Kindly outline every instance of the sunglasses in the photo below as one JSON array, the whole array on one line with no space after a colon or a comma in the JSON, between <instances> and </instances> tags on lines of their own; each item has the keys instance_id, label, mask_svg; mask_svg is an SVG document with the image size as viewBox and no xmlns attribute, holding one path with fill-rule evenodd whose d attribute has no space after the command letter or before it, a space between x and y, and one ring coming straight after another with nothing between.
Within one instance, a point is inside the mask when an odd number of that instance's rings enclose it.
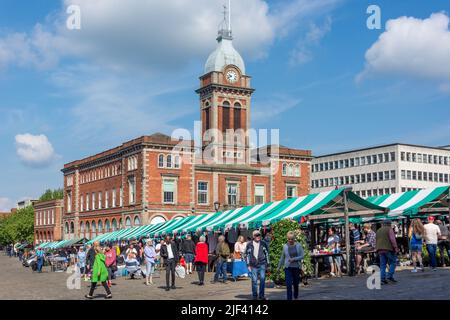
<instances>
[{"instance_id":1,"label":"sunglasses","mask_svg":"<svg viewBox=\"0 0 450 320\"><path fill-rule=\"evenodd\" d=\"M260 234L255 234L255 237L260 237L262 235Z\"/></svg>"}]
</instances>

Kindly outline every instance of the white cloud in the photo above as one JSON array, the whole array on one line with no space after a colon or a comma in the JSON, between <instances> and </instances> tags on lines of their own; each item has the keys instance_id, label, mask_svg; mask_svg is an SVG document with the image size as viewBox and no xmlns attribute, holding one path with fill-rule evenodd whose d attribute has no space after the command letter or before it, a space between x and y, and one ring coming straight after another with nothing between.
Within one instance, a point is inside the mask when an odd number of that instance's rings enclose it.
<instances>
[{"instance_id":1,"label":"white cloud","mask_svg":"<svg viewBox=\"0 0 450 320\"><path fill-rule=\"evenodd\" d=\"M252 112L252 120L257 124L259 124L273 120L275 117L291 109L297 107L301 103L301 99L288 95L282 94L284 95L278 94L268 99L263 102L259 102L257 107Z\"/></svg>"},{"instance_id":2,"label":"white cloud","mask_svg":"<svg viewBox=\"0 0 450 320\"><path fill-rule=\"evenodd\" d=\"M9 212L11 208L15 207L14 206L12 201L8 198L4 197L0 197L0 212Z\"/></svg>"},{"instance_id":3,"label":"white cloud","mask_svg":"<svg viewBox=\"0 0 450 320\"><path fill-rule=\"evenodd\" d=\"M318 26L317 24L313 23L310 24L308 31L304 38L299 41L297 47L292 50L290 54L290 64L294 66L306 63L313 59L313 54L312 49L318 46L323 37L329 32L331 31L331 27L332 21L330 17L327 17L322 25Z\"/></svg>"},{"instance_id":4,"label":"white cloud","mask_svg":"<svg viewBox=\"0 0 450 320\"><path fill-rule=\"evenodd\" d=\"M390 74L404 76L415 77L419 79L428 79L436 81L441 84L441 89L444 91L449 88L450 78L450 35L449 24L450 20L449 16L444 13L435 13L426 19L420 19L412 17L401 17L396 19L390 20L386 24L386 31L382 33L376 42L367 51L365 55L366 62L365 69L357 76L356 80L360 81L373 74Z\"/></svg>"},{"instance_id":5,"label":"white cloud","mask_svg":"<svg viewBox=\"0 0 450 320\"><path fill-rule=\"evenodd\" d=\"M44 167L49 165L56 157L53 147L46 136L42 134L40 135L33 135L28 133L26 134L19 134L15 136L16 148L16 152L22 163L28 166L33 167Z\"/></svg>"},{"instance_id":6,"label":"white cloud","mask_svg":"<svg viewBox=\"0 0 450 320\"><path fill-rule=\"evenodd\" d=\"M0 39L0 66L16 65L40 68L51 68L62 59L73 57L82 59L109 67L115 70L125 70L131 67L151 73L158 71L179 70L179 68L199 59L206 60L207 55L214 49L217 27L222 19L221 13L223 0L183 0L171 1L149 0L63 0L62 9L56 14L49 16L45 27L38 24L30 34L14 33ZM269 5L265 0L232 1L233 30L235 37L235 46L246 58L260 58L265 56L276 37L285 35L307 17L328 11L343 0L308 0L282 1ZM81 30L68 30L65 25L68 15L64 10L70 5L79 5L81 9Z\"/></svg>"}]
</instances>

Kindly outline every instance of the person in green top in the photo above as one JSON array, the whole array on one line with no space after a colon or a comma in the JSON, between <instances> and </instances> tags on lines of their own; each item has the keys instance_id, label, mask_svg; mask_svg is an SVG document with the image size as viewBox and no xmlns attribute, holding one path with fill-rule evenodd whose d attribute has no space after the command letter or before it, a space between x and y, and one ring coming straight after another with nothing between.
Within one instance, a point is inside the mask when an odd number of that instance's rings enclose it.
<instances>
[{"instance_id":1,"label":"person in green top","mask_svg":"<svg viewBox=\"0 0 450 320\"><path fill-rule=\"evenodd\" d=\"M107 294L105 298L108 299L112 298L111 292L107 284L108 276L108 271L106 267L105 261L106 257L103 252L100 246L95 246L95 254L96 252L94 263L92 269L91 286L89 294L85 296L88 299L94 299L93 294L98 282L101 282L106 291Z\"/></svg>"}]
</instances>

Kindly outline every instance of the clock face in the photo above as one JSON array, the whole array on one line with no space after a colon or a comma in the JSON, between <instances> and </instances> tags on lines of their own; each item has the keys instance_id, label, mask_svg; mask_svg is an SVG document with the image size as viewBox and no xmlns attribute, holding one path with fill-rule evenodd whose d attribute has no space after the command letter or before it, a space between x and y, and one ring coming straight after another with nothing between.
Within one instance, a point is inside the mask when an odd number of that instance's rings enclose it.
<instances>
[{"instance_id":1,"label":"clock face","mask_svg":"<svg viewBox=\"0 0 450 320\"><path fill-rule=\"evenodd\" d=\"M238 80L238 76L236 72L237 71L231 70L229 70L226 75L227 80L232 83L236 82Z\"/></svg>"}]
</instances>

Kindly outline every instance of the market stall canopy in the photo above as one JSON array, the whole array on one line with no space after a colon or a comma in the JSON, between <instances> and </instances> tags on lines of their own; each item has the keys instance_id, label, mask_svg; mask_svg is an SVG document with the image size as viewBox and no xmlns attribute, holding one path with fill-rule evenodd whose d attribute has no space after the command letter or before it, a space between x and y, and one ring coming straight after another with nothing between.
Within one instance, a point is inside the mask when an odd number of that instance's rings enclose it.
<instances>
[{"instance_id":1,"label":"market stall canopy","mask_svg":"<svg viewBox=\"0 0 450 320\"><path fill-rule=\"evenodd\" d=\"M448 199L450 190L450 186L444 186L426 189L410 191L401 193L389 194L380 196L376 196L367 198L370 203L389 209L388 217L396 217L401 215L408 216L416 215L419 213L435 213L448 211Z\"/></svg>"}]
</instances>

